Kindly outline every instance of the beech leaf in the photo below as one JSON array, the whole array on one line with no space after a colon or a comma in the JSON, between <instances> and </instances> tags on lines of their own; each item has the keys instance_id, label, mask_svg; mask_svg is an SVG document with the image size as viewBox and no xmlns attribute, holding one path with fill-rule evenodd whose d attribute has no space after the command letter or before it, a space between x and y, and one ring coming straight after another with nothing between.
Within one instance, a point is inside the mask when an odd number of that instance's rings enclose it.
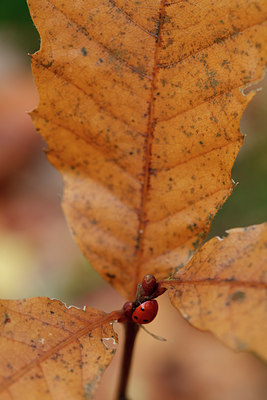
<instances>
[{"instance_id":1,"label":"beech leaf","mask_svg":"<svg viewBox=\"0 0 267 400\"><path fill-rule=\"evenodd\" d=\"M242 142L239 126L240 118L253 94L244 97L242 89L261 78L266 61L267 23L267 0L216 1L116 0L28 0L33 20L41 36L41 50L32 57L32 67L40 97L39 107L31 114L36 127L48 144L50 162L61 172L65 185L63 203L65 214L78 244L95 269L126 298L133 300L137 284L146 273L153 273L158 279L165 278L188 260L205 238L214 215L232 191L231 169Z\"/></svg>"},{"instance_id":2,"label":"beech leaf","mask_svg":"<svg viewBox=\"0 0 267 400\"><path fill-rule=\"evenodd\" d=\"M227 345L236 350L248 350L256 353L267 360L267 255L267 223L246 228L237 228L228 231L228 235L225 239L214 238L205 244L196 254L187 265L175 274L174 280L166 281L163 285L169 289L170 298L172 303L192 325L202 330L209 330Z\"/></svg>"},{"instance_id":3,"label":"beech leaf","mask_svg":"<svg viewBox=\"0 0 267 400\"><path fill-rule=\"evenodd\" d=\"M104 313L88 307L84 310L72 307L68 308L60 301L47 298L35 298L23 300L0 300L0 346L1 350L0 369L0 400L24 400L35 399L80 400L86 398L91 399L102 374L111 361L115 352L117 336L109 322L111 318Z\"/></svg>"}]
</instances>

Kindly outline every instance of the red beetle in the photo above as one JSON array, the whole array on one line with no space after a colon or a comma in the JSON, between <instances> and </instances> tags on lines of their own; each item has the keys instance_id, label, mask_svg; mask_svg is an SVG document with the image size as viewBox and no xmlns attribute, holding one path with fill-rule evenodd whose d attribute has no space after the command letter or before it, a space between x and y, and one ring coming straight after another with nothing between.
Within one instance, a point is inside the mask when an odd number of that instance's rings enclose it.
<instances>
[{"instance_id":1,"label":"red beetle","mask_svg":"<svg viewBox=\"0 0 267 400\"><path fill-rule=\"evenodd\" d=\"M146 324L151 322L156 317L158 310L158 304L156 300L149 300L144 302L135 309L132 315L132 320L137 323L142 324Z\"/></svg>"}]
</instances>

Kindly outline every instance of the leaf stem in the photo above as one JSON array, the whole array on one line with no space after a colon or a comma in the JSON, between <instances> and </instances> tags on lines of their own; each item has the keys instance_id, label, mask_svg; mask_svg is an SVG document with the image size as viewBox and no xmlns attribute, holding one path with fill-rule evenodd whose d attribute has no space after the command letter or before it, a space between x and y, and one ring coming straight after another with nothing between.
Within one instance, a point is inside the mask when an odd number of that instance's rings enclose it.
<instances>
[{"instance_id":1,"label":"leaf stem","mask_svg":"<svg viewBox=\"0 0 267 400\"><path fill-rule=\"evenodd\" d=\"M128 400L126 393L128 381L131 365L134 346L137 333L139 329L139 325L132 321L128 321L124 323L125 331L125 336L123 356L121 368L118 393L116 400Z\"/></svg>"}]
</instances>

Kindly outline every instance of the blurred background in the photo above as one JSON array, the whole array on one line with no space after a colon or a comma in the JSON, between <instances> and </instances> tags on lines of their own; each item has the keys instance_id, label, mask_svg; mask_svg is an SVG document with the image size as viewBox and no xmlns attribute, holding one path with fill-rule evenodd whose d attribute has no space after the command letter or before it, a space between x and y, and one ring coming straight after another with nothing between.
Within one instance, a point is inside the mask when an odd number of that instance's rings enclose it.
<instances>
[{"instance_id":1,"label":"blurred background","mask_svg":"<svg viewBox=\"0 0 267 400\"><path fill-rule=\"evenodd\" d=\"M123 301L116 292L99 277L80 253L72 238L61 210L62 181L57 171L49 165L44 154L45 144L35 131L27 113L37 105L38 97L31 74L29 53L33 53L39 49L39 35L32 24L25 0L0 1L0 297L11 299L39 296L47 296L65 301L69 304L88 305L107 311L121 307ZM149 327L152 332L165 337L168 342L160 343L142 331L137 342L130 388L132 400L231 400L267 400L267 368L252 355L232 353L209 334L200 332L189 326L169 304L166 294L160 300L161 304L159 316ZM244 145L238 156L232 174L234 180L239 183L229 199L218 213L212 225L210 236L221 235L229 228L267 222L267 78L262 83L263 90L256 95L242 118L241 129L246 136ZM111 400L117 377L120 349L114 361L105 375L97 394L97 399Z\"/></svg>"}]
</instances>

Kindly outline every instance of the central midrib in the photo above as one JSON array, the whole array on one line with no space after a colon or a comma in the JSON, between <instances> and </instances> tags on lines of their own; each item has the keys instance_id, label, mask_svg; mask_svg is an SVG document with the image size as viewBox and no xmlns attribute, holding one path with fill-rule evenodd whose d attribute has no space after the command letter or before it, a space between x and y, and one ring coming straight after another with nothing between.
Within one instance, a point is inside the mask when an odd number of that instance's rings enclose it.
<instances>
[{"instance_id":1,"label":"central midrib","mask_svg":"<svg viewBox=\"0 0 267 400\"><path fill-rule=\"evenodd\" d=\"M144 177L143 181L143 185L141 193L141 201L139 219L138 234L136 244L136 256L137 261L136 266L136 277L133 288L133 297L134 297L137 285L142 277L140 277L140 272L142 261L145 232L147 221L147 209L146 211L150 182L150 174L151 160L153 136L156 121L154 115L155 102L154 97L156 87L157 75L159 69L158 66L158 54L161 42L161 32L163 23L165 0L161 0L158 23L155 42L154 60L149 104L148 109L147 138L146 138L144 148L145 149L144 154L145 159L144 163L143 172Z\"/></svg>"}]
</instances>

